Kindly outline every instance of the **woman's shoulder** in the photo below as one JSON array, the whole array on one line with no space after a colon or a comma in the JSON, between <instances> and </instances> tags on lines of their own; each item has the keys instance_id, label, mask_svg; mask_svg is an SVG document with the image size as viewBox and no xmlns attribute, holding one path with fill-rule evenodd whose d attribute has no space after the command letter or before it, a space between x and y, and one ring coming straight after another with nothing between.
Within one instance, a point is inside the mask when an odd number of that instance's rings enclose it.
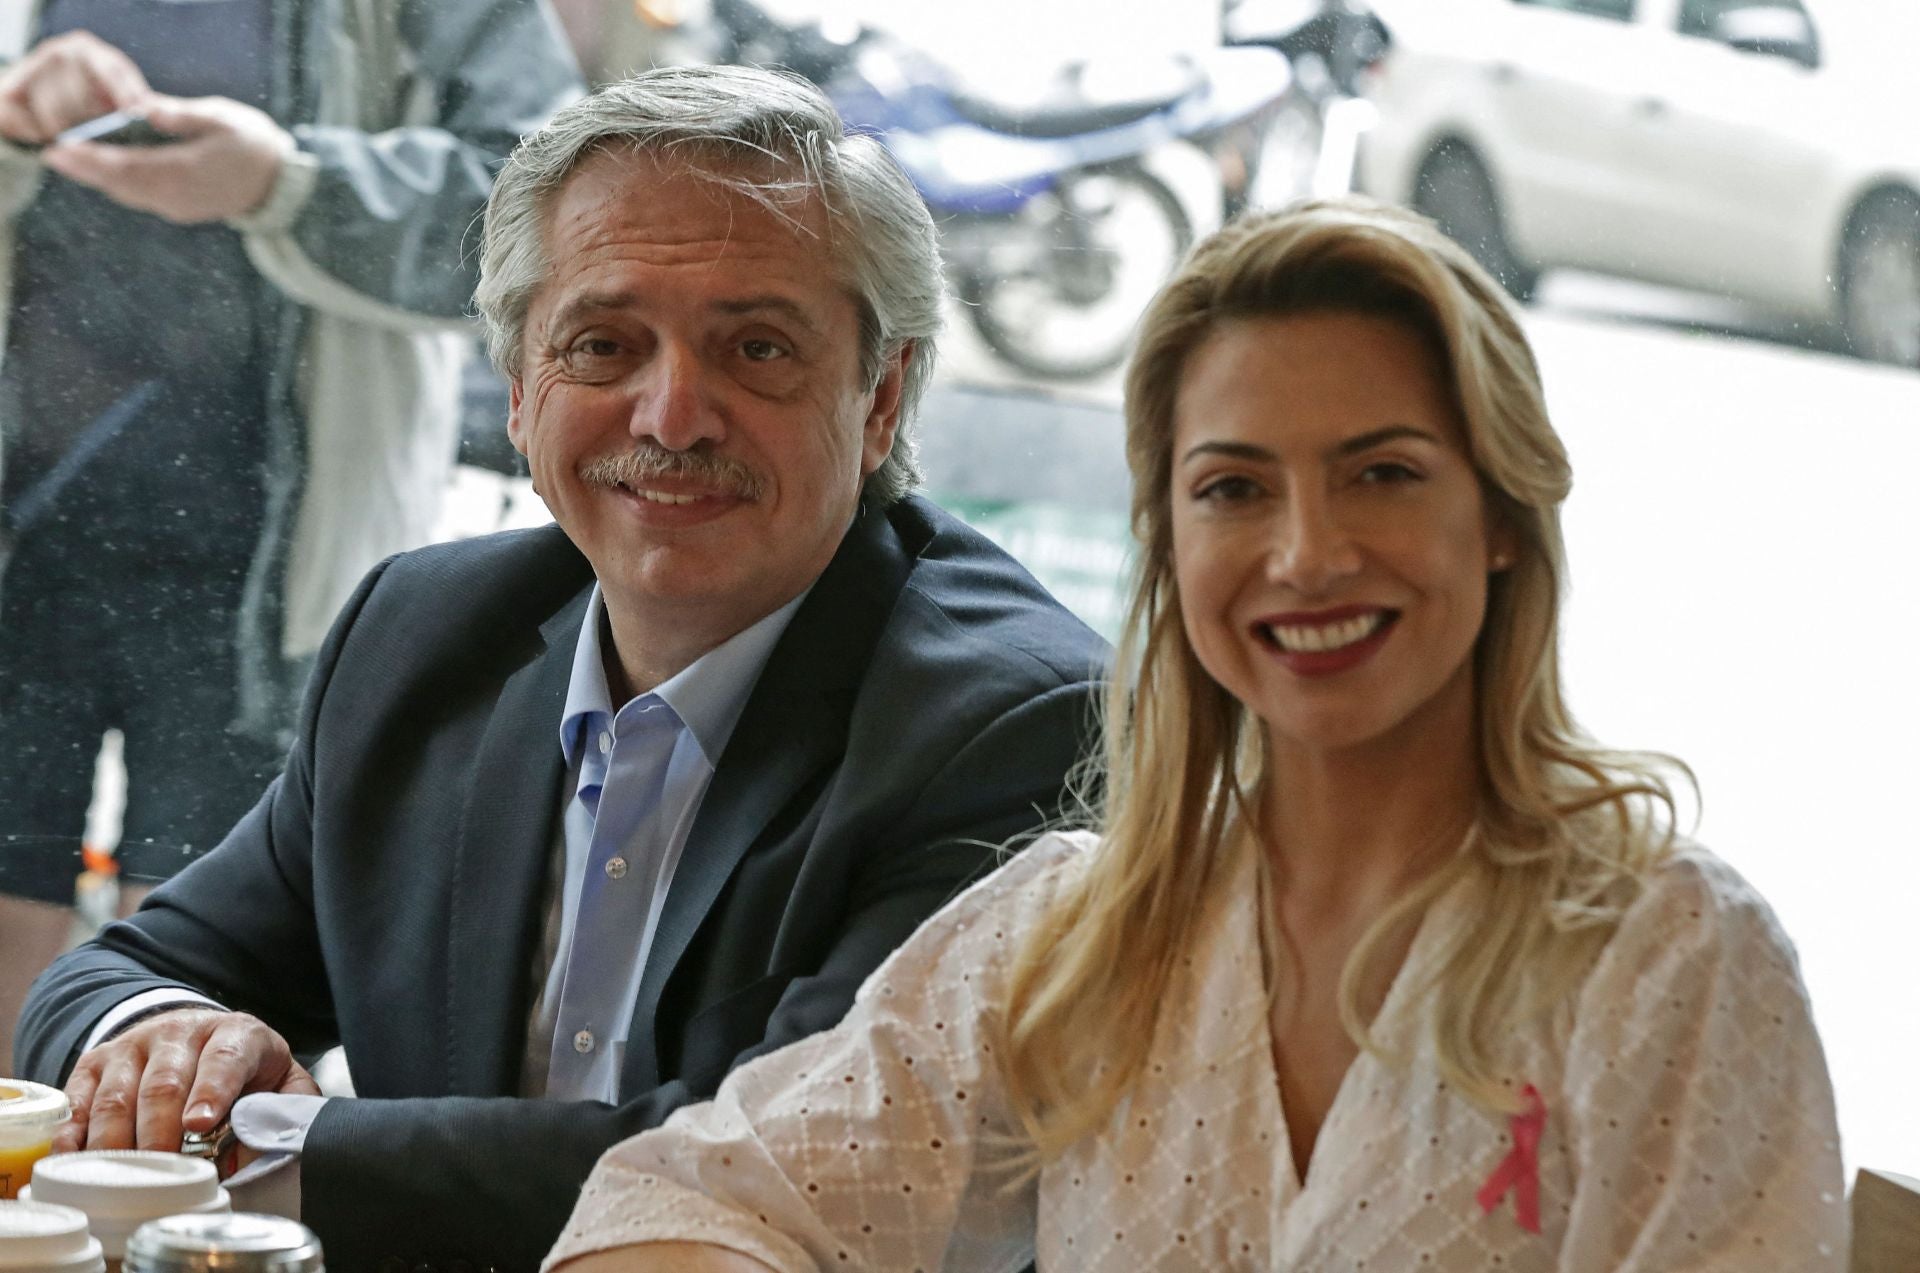
<instances>
[{"instance_id":1,"label":"woman's shoulder","mask_svg":"<svg viewBox=\"0 0 1920 1273\"><path fill-rule=\"evenodd\" d=\"M1686 930L1717 930L1730 934L1752 930L1753 935L1775 934L1784 944L1785 935L1773 910L1757 888L1730 863L1703 845L1679 838L1668 853L1644 876L1640 893L1625 913L1623 927L1637 919L1641 924Z\"/></svg>"},{"instance_id":2,"label":"woman's shoulder","mask_svg":"<svg viewBox=\"0 0 1920 1273\"><path fill-rule=\"evenodd\" d=\"M1705 846L1677 839L1670 851L1640 877L1638 894L1626 905L1600 959L1620 972L1638 968L1645 974L1661 967L1676 975L1712 973L1748 981L1783 981L1798 991L1798 959L1792 943L1770 904L1753 884L1731 864Z\"/></svg>"},{"instance_id":3,"label":"woman's shoulder","mask_svg":"<svg viewBox=\"0 0 1920 1273\"><path fill-rule=\"evenodd\" d=\"M1088 830L1064 830L1045 833L1019 847L1008 849L1010 855L998 867L958 897L942 916L951 914L958 918L990 916L1017 927L1043 914L1065 886L1083 871L1101 842L1097 834Z\"/></svg>"},{"instance_id":4,"label":"woman's shoulder","mask_svg":"<svg viewBox=\"0 0 1920 1273\"><path fill-rule=\"evenodd\" d=\"M1015 850L1000 866L955 897L925 923L877 971L869 985L926 975L942 964L969 970L969 978L1001 969L1025 932L1044 915L1063 888L1084 869L1100 841L1091 831L1068 830L1045 833Z\"/></svg>"},{"instance_id":5,"label":"woman's shoulder","mask_svg":"<svg viewBox=\"0 0 1920 1273\"><path fill-rule=\"evenodd\" d=\"M990 893L1016 891L1029 895L1039 892L1050 894L1084 868L1101 843L1099 834L1087 828L1046 832L1013 851L999 867L981 882Z\"/></svg>"}]
</instances>

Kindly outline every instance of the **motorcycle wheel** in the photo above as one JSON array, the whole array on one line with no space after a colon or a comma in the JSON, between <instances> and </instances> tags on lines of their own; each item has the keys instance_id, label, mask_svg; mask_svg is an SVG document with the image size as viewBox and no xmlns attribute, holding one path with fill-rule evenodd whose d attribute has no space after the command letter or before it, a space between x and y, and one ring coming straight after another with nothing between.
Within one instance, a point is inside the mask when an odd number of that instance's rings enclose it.
<instances>
[{"instance_id":1,"label":"motorcycle wheel","mask_svg":"<svg viewBox=\"0 0 1920 1273\"><path fill-rule=\"evenodd\" d=\"M1107 370L1123 359L1137 320L1156 290L1177 266L1194 238L1190 220L1176 195L1162 181L1135 166L1082 171L1062 179L1053 191L1035 198L1003 232L1011 249L958 283L970 320L986 344L1009 365L1042 378L1079 378Z\"/></svg>"},{"instance_id":2,"label":"motorcycle wheel","mask_svg":"<svg viewBox=\"0 0 1920 1273\"><path fill-rule=\"evenodd\" d=\"M1860 358L1907 367L1920 367L1920 206L1909 199L1890 196L1871 201L1856 216L1846 240L1841 271L1841 308L1848 348Z\"/></svg>"}]
</instances>

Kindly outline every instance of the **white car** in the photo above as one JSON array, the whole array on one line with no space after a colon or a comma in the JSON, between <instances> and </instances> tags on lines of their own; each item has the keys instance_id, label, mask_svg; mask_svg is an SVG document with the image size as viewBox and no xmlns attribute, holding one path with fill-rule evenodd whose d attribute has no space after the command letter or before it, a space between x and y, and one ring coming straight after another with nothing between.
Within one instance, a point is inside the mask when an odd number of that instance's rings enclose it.
<instances>
[{"instance_id":1,"label":"white car","mask_svg":"<svg viewBox=\"0 0 1920 1273\"><path fill-rule=\"evenodd\" d=\"M1806 321L1838 324L1857 354L1920 367L1920 136L1911 106L1875 105L1865 84L1847 82L1825 70L1815 22L1800 0L1375 0L1394 40L1369 87L1379 118L1362 143L1360 187L1431 214L1522 298L1546 268L1572 267L1727 295Z\"/></svg>"}]
</instances>

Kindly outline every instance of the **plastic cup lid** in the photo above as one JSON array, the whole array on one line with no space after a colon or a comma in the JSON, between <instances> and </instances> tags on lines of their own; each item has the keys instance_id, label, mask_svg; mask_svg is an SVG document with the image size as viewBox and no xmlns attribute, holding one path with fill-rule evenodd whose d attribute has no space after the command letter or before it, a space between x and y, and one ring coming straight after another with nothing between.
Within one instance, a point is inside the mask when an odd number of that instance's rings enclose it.
<instances>
[{"instance_id":1,"label":"plastic cup lid","mask_svg":"<svg viewBox=\"0 0 1920 1273\"><path fill-rule=\"evenodd\" d=\"M0 1201L0 1269L37 1269L78 1270L100 1267L101 1245L88 1235L86 1215L73 1208L38 1202Z\"/></svg>"},{"instance_id":2,"label":"plastic cup lid","mask_svg":"<svg viewBox=\"0 0 1920 1273\"><path fill-rule=\"evenodd\" d=\"M127 1243L126 1260L151 1270L216 1268L257 1273L319 1273L323 1266L322 1247L316 1236L301 1223L275 1216L241 1212L237 1213L174 1215L142 1223Z\"/></svg>"},{"instance_id":3,"label":"plastic cup lid","mask_svg":"<svg viewBox=\"0 0 1920 1273\"><path fill-rule=\"evenodd\" d=\"M212 1162L173 1153L131 1150L109 1150L57 1154L36 1163L31 1186L33 1201L76 1207L94 1217L145 1218L199 1210L217 1201L223 1193Z\"/></svg>"},{"instance_id":4,"label":"plastic cup lid","mask_svg":"<svg viewBox=\"0 0 1920 1273\"><path fill-rule=\"evenodd\" d=\"M36 1125L43 1123L58 1124L67 1118L69 1110L68 1098L60 1089L25 1080L0 1078L0 1130L17 1124Z\"/></svg>"}]
</instances>

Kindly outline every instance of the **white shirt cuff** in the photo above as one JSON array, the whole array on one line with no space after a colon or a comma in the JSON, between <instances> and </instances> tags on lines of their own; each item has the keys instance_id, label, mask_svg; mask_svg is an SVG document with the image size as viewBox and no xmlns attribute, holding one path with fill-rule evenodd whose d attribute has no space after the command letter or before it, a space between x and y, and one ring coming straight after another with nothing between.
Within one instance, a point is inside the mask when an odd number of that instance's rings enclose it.
<instances>
[{"instance_id":1,"label":"white shirt cuff","mask_svg":"<svg viewBox=\"0 0 1920 1273\"><path fill-rule=\"evenodd\" d=\"M235 1211L271 1214L294 1220L300 1220L301 1186L300 1160L298 1154L264 1154L223 1182Z\"/></svg>"},{"instance_id":2,"label":"white shirt cuff","mask_svg":"<svg viewBox=\"0 0 1920 1273\"><path fill-rule=\"evenodd\" d=\"M116 1004L101 1016L86 1040L82 1051L90 1051L111 1037L132 1018L153 1009L169 1006L206 1006L225 1011L224 1006L205 996L181 987L162 987L137 994Z\"/></svg>"},{"instance_id":3,"label":"white shirt cuff","mask_svg":"<svg viewBox=\"0 0 1920 1273\"><path fill-rule=\"evenodd\" d=\"M242 1144L262 1155L226 1181L235 1209L273 1214L300 1220L301 1192L300 1154L312 1123L329 1098L299 1094L257 1093L241 1097L230 1113L231 1127Z\"/></svg>"},{"instance_id":4,"label":"white shirt cuff","mask_svg":"<svg viewBox=\"0 0 1920 1273\"><path fill-rule=\"evenodd\" d=\"M297 1154L303 1151L305 1140L313 1122L330 1097L312 1095L262 1092L244 1096L234 1104L230 1117L232 1128L239 1140L249 1148L264 1154Z\"/></svg>"}]
</instances>

